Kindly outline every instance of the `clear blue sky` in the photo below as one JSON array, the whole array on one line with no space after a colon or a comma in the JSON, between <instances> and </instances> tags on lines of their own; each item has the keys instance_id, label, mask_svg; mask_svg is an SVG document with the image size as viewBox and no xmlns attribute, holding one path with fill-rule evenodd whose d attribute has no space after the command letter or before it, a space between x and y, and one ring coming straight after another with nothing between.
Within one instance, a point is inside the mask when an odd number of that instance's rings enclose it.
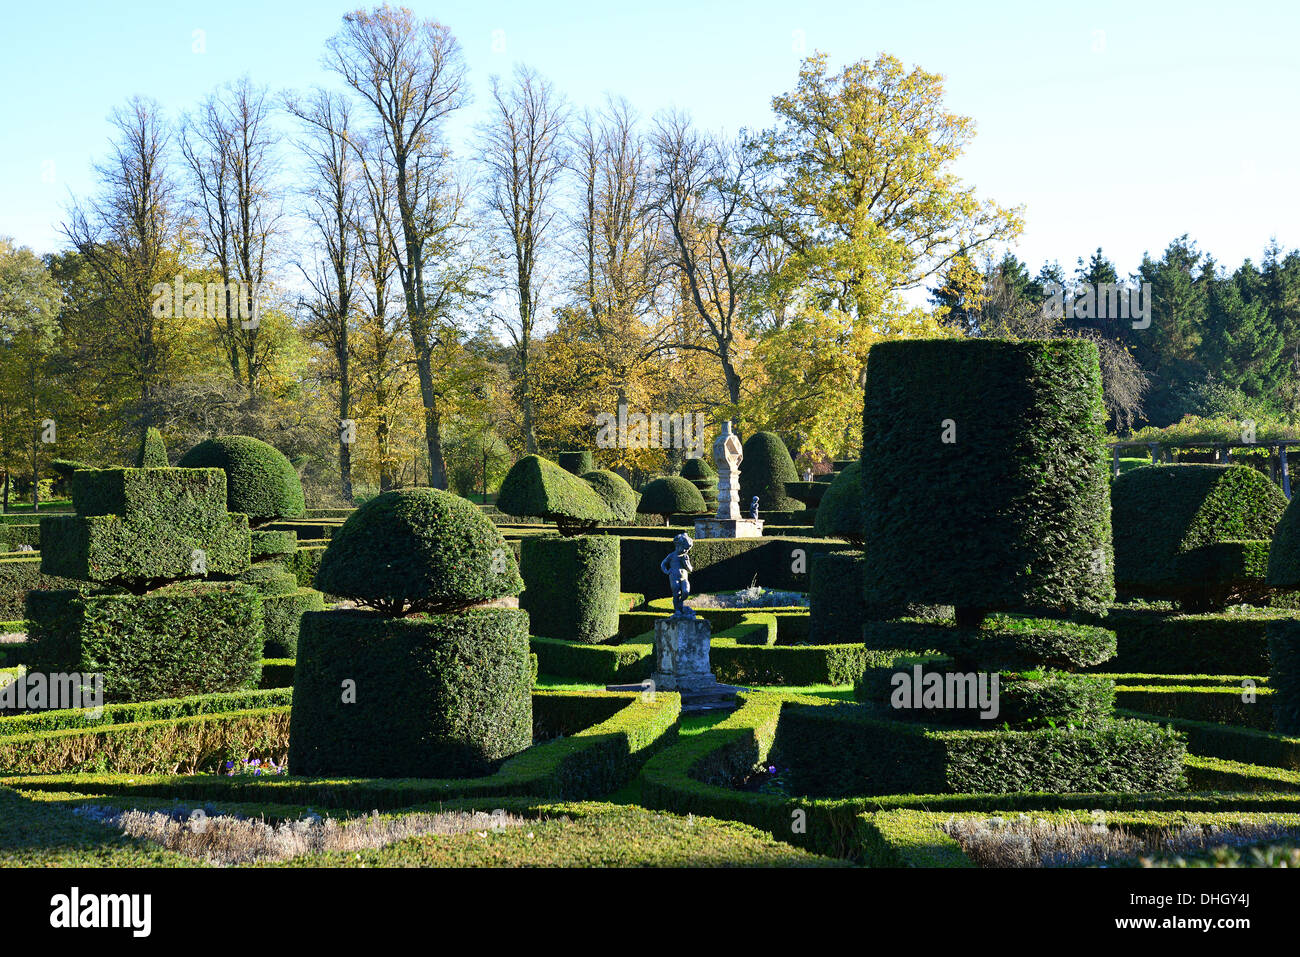
<instances>
[{"instance_id":1,"label":"clear blue sky","mask_svg":"<svg viewBox=\"0 0 1300 957\"><path fill-rule=\"evenodd\" d=\"M667 106L687 107L706 127L729 130L767 123L770 96L793 87L802 47L827 51L835 65L885 52L946 76L949 107L976 119L978 136L958 171L985 196L1026 208L1026 231L1017 251L1035 270L1044 259L1058 259L1066 268L1101 245L1124 273L1186 231L1226 266L1259 255L1272 234L1287 248L1300 246L1300 71L1300 10L1294 2L1002 2L804 2L661 0L644 5L597 2L421 2L408 5L449 25L464 47L475 102L457 124L462 133L472 128L486 102L488 76L523 60L553 80L578 105L598 105L606 91L624 95L645 115ZM91 164L106 151L109 111L135 93L151 95L177 116L214 87L245 72L276 90L335 82L319 65L323 44L349 6L320 0L127 1L5 0L0 45L4 92L0 108L0 231L42 252L64 246L58 228L70 196L93 188ZM194 53L195 30L202 30L205 51Z\"/></svg>"}]
</instances>

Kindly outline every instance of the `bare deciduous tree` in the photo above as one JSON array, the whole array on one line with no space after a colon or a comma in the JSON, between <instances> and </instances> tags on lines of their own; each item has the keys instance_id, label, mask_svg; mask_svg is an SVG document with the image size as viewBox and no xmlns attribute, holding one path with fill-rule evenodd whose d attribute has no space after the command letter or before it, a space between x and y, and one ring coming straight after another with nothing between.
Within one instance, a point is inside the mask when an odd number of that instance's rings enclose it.
<instances>
[{"instance_id":1,"label":"bare deciduous tree","mask_svg":"<svg viewBox=\"0 0 1300 957\"><path fill-rule=\"evenodd\" d=\"M739 150L696 131L685 114L671 113L660 118L652 135L654 154L654 185L652 202L667 225L671 240L670 263L685 288L686 309L705 336L677 336L663 348L697 350L715 356L721 365L731 404L739 403L741 380L736 368L734 350L748 276L747 255L744 248L742 186L747 175L744 160Z\"/></svg>"},{"instance_id":2,"label":"bare deciduous tree","mask_svg":"<svg viewBox=\"0 0 1300 957\"><path fill-rule=\"evenodd\" d=\"M555 215L554 192L566 162L566 112L563 101L541 77L526 68L518 68L512 88L503 91L498 77L491 80L495 113L484 134L483 160L488 172L487 205L494 219L494 231L499 258L510 262L507 284L515 304L515 314L502 322L510 337L519 373L519 392L526 452L537 452L529 362L534 329L542 302L546 278L545 265Z\"/></svg>"},{"instance_id":3,"label":"bare deciduous tree","mask_svg":"<svg viewBox=\"0 0 1300 957\"><path fill-rule=\"evenodd\" d=\"M303 123L306 132L301 144L310 180L305 190L304 214L321 254L310 262L299 261L298 267L312 293L304 305L310 317L305 334L329 348L338 392L337 404L339 421L338 452L341 491L345 502L353 501L351 445L355 437L355 423L351 420L353 397L351 337L355 320L358 277L361 257L359 250L363 200L359 183L360 163L350 142L351 128L351 106L346 98L319 89L304 100L291 97L286 100L286 108Z\"/></svg>"},{"instance_id":4,"label":"bare deciduous tree","mask_svg":"<svg viewBox=\"0 0 1300 957\"><path fill-rule=\"evenodd\" d=\"M259 346L260 325L250 317L255 315L254 297L270 271L268 259L282 216L277 176L276 135L269 122L272 107L266 88L255 86L246 76L207 97L197 115L185 119L181 147L195 186L191 203L203 227L199 231L204 250L213 260L228 292L221 297L223 315L213 317L235 380L256 393L268 356ZM231 304L227 294L235 282L249 299Z\"/></svg>"},{"instance_id":5,"label":"bare deciduous tree","mask_svg":"<svg viewBox=\"0 0 1300 957\"><path fill-rule=\"evenodd\" d=\"M457 262L466 245L465 190L454 182L449 153L438 137L442 120L463 104L465 71L458 43L446 27L433 20L418 21L410 9L384 6L369 11L359 10L345 15L343 30L328 42L327 62L370 107L377 125L380 162L392 165L394 196L400 230L395 231L394 260L406 300L406 318L412 341L425 412L425 433L430 465L430 485L446 489L446 470L442 455L439 400L432 364L433 351L442 341L437 328L468 297L467 268Z\"/></svg>"}]
</instances>

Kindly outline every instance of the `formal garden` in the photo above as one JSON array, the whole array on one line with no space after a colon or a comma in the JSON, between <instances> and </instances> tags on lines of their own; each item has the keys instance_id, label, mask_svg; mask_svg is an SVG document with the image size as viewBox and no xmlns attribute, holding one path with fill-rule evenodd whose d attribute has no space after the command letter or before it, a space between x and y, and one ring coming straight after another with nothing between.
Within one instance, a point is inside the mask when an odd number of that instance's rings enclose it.
<instances>
[{"instance_id":1,"label":"formal garden","mask_svg":"<svg viewBox=\"0 0 1300 957\"><path fill-rule=\"evenodd\" d=\"M23 865L565 866L656 865L987 867L1180 866L1202 862L1295 863L1300 831L1300 514L1265 473L1244 464L1158 464L1111 473L1096 345L1069 339L888 341L873 347L865 385L862 455L803 482L778 435L720 432L712 450L636 490L591 452L519 458L490 505L428 487L385 492L352 509L313 507L285 455L253 437L224 436L172 451L150 432L130 464L67 471L68 507L5 517L0 737L0 862ZM705 677L725 693L702 693L663 649L686 634L702 635Z\"/></svg>"}]
</instances>

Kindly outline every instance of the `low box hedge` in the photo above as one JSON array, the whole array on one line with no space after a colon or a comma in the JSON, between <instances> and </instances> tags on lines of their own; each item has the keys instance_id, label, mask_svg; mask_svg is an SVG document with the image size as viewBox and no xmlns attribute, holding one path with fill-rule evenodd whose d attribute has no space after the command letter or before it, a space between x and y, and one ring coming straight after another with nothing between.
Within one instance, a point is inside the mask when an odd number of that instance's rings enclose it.
<instances>
[{"instance_id":1,"label":"low box hedge","mask_svg":"<svg viewBox=\"0 0 1300 957\"><path fill-rule=\"evenodd\" d=\"M95 718L91 709L64 709L0 716L0 736L69 730L101 729L107 726L145 721L168 720L199 715L282 707L290 705L290 692L286 688L208 694L105 706Z\"/></svg>"},{"instance_id":2,"label":"low box hedge","mask_svg":"<svg viewBox=\"0 0 1300 957\"><path fill-rule=\"evenodd\" d=\"M287 750L289 730L289 707L276 707L198 714L177 718L112 724L102 727L66 729L0 736L0 772L12 775L36 774L43 775L72 772L107 772L147 775L219 770L223 762L259 757L282 761Z\"/></svg>"},{"instance_id":3,"label":"low box hedge","mask_svg":"<svg viewBox=\"0 0 1300 957\"><path fill-rule=\"evenodd\" d=\"M566 799L589 799L613 792L629 782L649 757L676 739L681 703L678 694L613 694L602 692L533 692L535 702L556 697L587 698L587 707L541 704L538 709L554 726L563 719L556 716L567 710L571 720L581 714L600 715L606 706L596 699L615 698L626 705L598 723L543 742L510 759L490 776L460 779L400 778L309 778L298 776L162 776L146 778L124 774L30 774L0 779L0 785L32 790L50 790L101 795L137 796L200 801L246 801L358 810L395 809L458 798L526 796Z\"/></svg>"},{"instance_id":4,"label":"low box hedge","mask_svg":"<svg viewBox=\"0 0 1300 957\"><path fill-rule=\"evenodd\" d=\"M1291 769L1300 769L1300 737L1293 737L1254 728L1239 727L1209 722L1117 709L1116 716L1158 723L1183 734L1186 738L1188 751L1194 755L1219 758L1251 764Z\"/></svg>"},{"instance_id":5,"label":"low box hedge","mask_svg":"<svg viewBox=\"0 0 1300 957\"><path fill-rule=\"evenodd\" d=\"M1161 685L1122 685L1116 687L1116 705L1129 711L1142 712L1154 715L1266 730L1272 729L1273 715L1272 701L1277 697L1267 688L1253 688L1248 696L1241 686L1228 687Z\"/></svg>"},{"instance_id":6,"label":"low box hedge","mask_svg":"<svg viewBox=\"0 0 1300 957\"><path fill-rule=\"evenodd\" d=\"M814 796L837 797L854 794L921 793L997 793L1023 791L1175 791L1184 785L1182 766L1186 748L1179 734L1150 722L1127 721L1020 731L994 730L939 730L888 719L881 710L856 704L830 707L787 707L774 748L793 771L795 788Z\"/></svg>"},{"instance_id":7,"label":"low box hedge","mask_svg":"<svg viewBox=\"0 0 1300 957\"><path fill-rule=\"evenodd\" d=\"M755 580L765 588L806 592L809 586L808 570L813 556L822 552L843 549L845 543L812 537L762 537L758 538L698 539L690 551L694 571L691 575L692 590L696 593L726 591L745 587ZM667 576L660 571L660 563L672 549L671 543L663 538L639 536L620 536L622 592L641 592L649 598L669 597L671 592Z\"/></svg>"},{"instance_id":8,"label":"low box hedge","mask_svg":"<svg viewBox=\"0 0 1300 957\"><path fill-rule=\"evenodd\" d=\"M1241 606L1217 613L1189 614L1156 607L1116 606L1103 618L1094 620L1117 634L1116 656L1098 667L1108 672L1267 674L1270 669L1266 631L1270 621L1300 620L1297 610Z\"/></svg>"}]
</instances>

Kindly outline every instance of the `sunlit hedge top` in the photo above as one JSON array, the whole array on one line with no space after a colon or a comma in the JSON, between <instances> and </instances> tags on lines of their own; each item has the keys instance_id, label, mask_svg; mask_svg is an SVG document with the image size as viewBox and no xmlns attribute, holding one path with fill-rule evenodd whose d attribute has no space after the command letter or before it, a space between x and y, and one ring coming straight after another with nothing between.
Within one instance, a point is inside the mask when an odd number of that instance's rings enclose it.
<instances>
[{"instance_id":1,"label":"sunlit hedge top","mask_svg":"<svg viewBox=\"0 0 1300 957\"><path fill-rule=\"evenodd\" d=\"M977 340L888 341L872 347L868 356L862 455L866 599L884 605L920 603L990 610L1102 610L1113 598L1108 478L1104 463L1102 390L1097 347L1086 340L1013 341Z\"/></svg>"},{"instance_id":2,"label":"sunlit hedge top","mask_svg":"<svg viewBox=\"0 0 1300 957\"><path fill-rule=\"evenodd\" d=\"M505 514L520 516L535 516L555 521L565 530L575 526L611 520L612 513L604 501L588 483L552 462L537 455L528 455L516 462L503 480L496 507Z\"/></svg>"},{"instance_id":3,"label":"sunlit hedge top","mask_svg":"<svg viewBox=\"0 0 1300 957\"><path fill-rule=\"evenodd\" d=\"M629 483L616 473L608 470L592 470L580 476L602 499L609 508L616 521L628 521L635 515L638 498L636 493Z\"/></svg>"}]
</instances>

